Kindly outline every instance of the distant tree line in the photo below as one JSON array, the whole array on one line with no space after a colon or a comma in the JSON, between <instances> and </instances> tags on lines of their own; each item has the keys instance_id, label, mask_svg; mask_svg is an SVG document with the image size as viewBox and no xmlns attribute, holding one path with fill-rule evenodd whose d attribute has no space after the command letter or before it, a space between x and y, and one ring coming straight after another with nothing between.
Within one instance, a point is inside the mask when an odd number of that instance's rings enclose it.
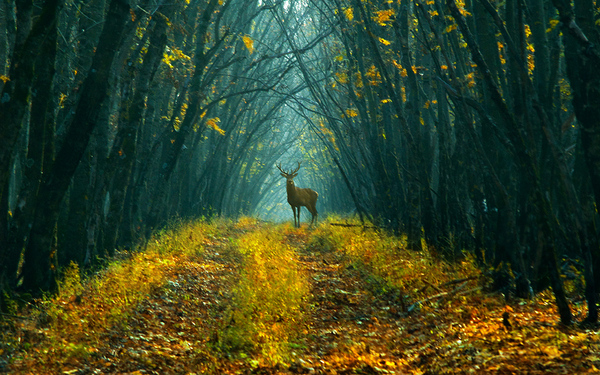
<instances>
[{"instance_id":1,"label":"distant tree line","mask_svg":"<svg viewBox=\"0 0 600 375\"><path fill-rule=\"evenodd\" d=\"M319 212L350 211L394 232L406 234L410 248L420 250L423 242L447 256L460 256L463 249L472 252L493 277L497 289L526 298L551 285L562 322L569 325L573 319L563 284L563 265L571 265L584 277L589 322L596 322L600 259L597 222L600 197L600 7L595 1L537 0L409 0L178 0L174 1L78 0L7 0L0 5L0 80L0 288L8 293L19 288L30 293L52 289L60 268L72 261L86 266L122 247L132 247L173 217L234 216L241 214L268 214L286 200L284 186L273 165L281 161L286 169L303 160L301 186L319 191Z\"/></svg>"}]
</instances>

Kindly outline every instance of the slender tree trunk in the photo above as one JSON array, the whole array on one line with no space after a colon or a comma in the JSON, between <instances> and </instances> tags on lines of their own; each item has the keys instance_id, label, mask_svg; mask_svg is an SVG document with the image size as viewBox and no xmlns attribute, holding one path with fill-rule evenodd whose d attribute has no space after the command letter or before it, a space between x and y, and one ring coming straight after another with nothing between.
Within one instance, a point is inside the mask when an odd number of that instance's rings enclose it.
<instances>
[{"instance_id":1,"label":"slender tree trunk","mask_svg":"<svg viewBox=\"0 0 600 375\"><path fill-rule=\"evenodd\" d=\"M507 133L515 147L516 156L520 167L532 184L532 202L536 210L539 225L548 238L553 238L553 217L548 199L541 190L540 177L538 166L534 160L530 150L527 146L521 130L517 122L504 101L496 84L492 78L476 42L466 25L463 18L458 9L454 0L447 0L447 4L463 35L471 52L472 57L484 79L485 84L506 125ZM556 248L552 244L546 248L549 252L547 257L553 279L553 289L562 323L569 326L572 321L572 314L565 296L557 262Z\"/></svg>"},{"instance_id":2,"label":"slender tree trunk","mask_svg":"<svg viewBox=\"0 0 600 375\"><path fill-rule=\"evenodd\" d=\"M92 65L89 73L84 81L78 105L62 146L50 171L45 175L36 204L35 214L30 233L30 237L25 250L23 270L23 288L35 293L39 290L48 290L54 287L56 269L52 267L54 255L51 248L60 205L67 190L72 177L85 151L96 122L102 104L108 95L108 86L111 64L116 53L115 42L119 42L129 15L129 5L123 0L112 0Z\"/></svg>"},{"instance_id":3,"label":"slender tree trunk","mask_svg":"<svg viewBox=\"0 0 600 375\"><path fill-rule=\"evenodd\" d=\"M581 138L586 162L590 176L597 206L600 201L600 51L598 47L600 40L600 33L594 19L595 10L593 0L576 0L574 10L570 2L562 0L553 0L553 3L558 10L563 27L563 43L565 47L565 56L567 67L567 74L573 91L573 105L577 119L581 126ZM587 320L592 323L597 322L598 316L596 303L591 249L586 240L583 249L586 263L586 294L591 298L588 298L588 315ZM585 227L580 230L585 231Z\"/></svg>"},{"instance_id":4,"label":"slender tree trunk","mask_svg":"<svg viewBox=\"0 0 600 375\"><path fill-rule=\"evenodd\" d=\"M117 141L113 147L109 160L109 164L113 170L110 200L110 205L104 228L104 249L110 255L114 254L120 225L123 215L124 204L126 195L132 180L131 175L133 164L137 157L137 139L138 128L142 125L144 112L150 84L161 60L163 51L167 41L167 20L173 16L175 5L169 5L165 14L156 14L156 24L153 29L146 54L136 82L135 93L128 110L128 114L122 122L122 127L117 135Z\"/></svg>"}]
</instances>

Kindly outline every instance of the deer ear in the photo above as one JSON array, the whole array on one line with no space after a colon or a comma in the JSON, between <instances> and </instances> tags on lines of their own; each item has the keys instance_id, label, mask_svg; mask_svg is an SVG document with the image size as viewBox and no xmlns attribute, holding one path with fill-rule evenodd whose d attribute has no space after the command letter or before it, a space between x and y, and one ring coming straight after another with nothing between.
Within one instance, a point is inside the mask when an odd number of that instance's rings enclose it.
<instances>
[{"instance_id":1,"label":"deer ear","mask_svg":"<svg viewBox=\"0 0 600 375\"><path fill-rule=\"evenodd\" d=\"M298 174L299 173L294 173L291 177L293 178L297 176Z\"/></svg>"},{"instance_id":2,"label":"deer ear","mask_svg":"<svg viewBox=\"0 0 600 375\"><path fill-rule=\"evenodd\" d=\"M287 178L287 176L283 173L281 173L281 176L285 178Z\"/></svg>"}]
</instances>

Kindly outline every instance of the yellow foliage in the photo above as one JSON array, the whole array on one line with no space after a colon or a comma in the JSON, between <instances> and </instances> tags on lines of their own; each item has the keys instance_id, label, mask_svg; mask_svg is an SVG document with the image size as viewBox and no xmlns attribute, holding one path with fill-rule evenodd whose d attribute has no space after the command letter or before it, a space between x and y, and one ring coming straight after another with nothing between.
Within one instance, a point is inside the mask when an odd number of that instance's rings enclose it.
<instances>
[{"instance_id":1,"label":"yellow foliage","mask_svg":"<svg viewBox=\"0 0 600 375\"><path fill-rule=\"evenodd\" d=\"M549 21L549 26L546 31L548 33L552 31L560 22L560 21L556 19L552 19L550 20Z\"/></svg>"},{"instance_id":2,"label":"yellow foliage","mask_svg":"<svg viewBox=\"0 0 600 375\"><path fill-rule=\"evenodd\" d=\"M173 67L174 67L172 63L179 60L187 61L191 61L191 57L185 54L179 49L175 47L173 47L167 52L163 53L163 62L169 66L169 68L173 69Z\"/></svg>"},{"instance_id":3,"label":"yellow foliage","mask_svg":"<svg viewBox=\"0 0 600 375\"><path fill-rule=\"evenodd\" d=\"M383 38L379 37L378 39L382 44L386 45L390 45L391 43L391 42Z\"/></svg>"},{"instance_id":4,"label":"yellow foliage","mask_svg":"<svg viewBox=\"0 0 600 375\"><path fill-rule=\"evenodd\" d=\"M301 333L303 316L303 304L309 293L308 282L303 272L299 270L297 257L293 249L285 243L281 230L267 228L248 233L237 241L237 247L243 258L239 281L233 290L234 297L229 319L232 323L222 329L220 345L227 351L231 348L242 348L259 353L266 364L271 365L290 359L290 344Z\"/></svg>"},{"instance_id":5,"label":"yellow foliage","mask_svg":"<svg viewBox=\"0 0 600 375\"><path fill-rule=\"evenodd\" d=\"M452 25L448 25L445 30L445 33L450 33L452 31L457 29L457 25L455 24L450 24Z\"/></svg>"},{"instance_id":6,"label":"yellow foliage","mask_svg":"<svg viewBox=\"0 0 600 375\"><path fill-rule=\"evenodd\" d=\"M4 75L0 75L0 80L2 80L4 84L9 81L10 81L10 78L8 76Z\"/></svg>"},{"instance_id":7,"label":"yellow foliage","mask_svg":"<svg viewBox=\"0 0 600 375\"><path fill-rule=\"evenodd\" d=\"M66 94L62 93L59 96L59 102L58 104L60 108L62 108L64 107L64 103L66 99L68 96Z\"/></svg>"},{"instance_id":8,"label":"yellow foliage","mask_svg":"<svg viewBox=\"0 0 600 375\"><path fill-rule=\"evenodd\" d=\"M354 109L347 109L345 112L347 117L354 117L358 116L358 114L356 110Z\"/></svg>"},{"instance_id":9,"label":"yellow foliage","mask_svg":"<svg viewBox=\"0 0 600 375\"><path fill-rule=\"evenodd\" d=\"M395 14L394 10L393 9L389 9L387 10L383 10L375 12L375 16L373 18L374 21L381 26L385 26L387 22L389 22L391 19Z\"/></svg>"},{"instance_id":10,"label":"yellow foliage","mask_svg":"<svg viewBox=\"0 0 600 375\"><path fill-rule=\"evenodd\" d=\"M370 85L377 86L381 81L381 77L379 72L375 65L372 65L368 70L366 74Z\"/></svg>"},{"instance_id":11,"label":"yellow foliage","mask_svg":"<svg viewBox=\"0 0 600 375\"><path fill-rule=\"evenodd\" d=\"M337 81L341 84L347 84L348 82L348 77L346 73L344 72L336 72Z\"/></svg>"},{"instance_id":12,"label":"yellow foliage","mask_svg":"<svg viewBox=\"0 0 600 375\"><path fill-rule=\"evenodd\" d=\"M250 54L252 54L254 50L254 40L250 37L246 35L245 34L242 38L244 44L248 50Z\"/></svg>"},{"instance_id":13,"label":"yellow foliage","mask_svg":"<svg viewBox=\"0 0 600 375\"><path fill-rule=\"evenodd\" d=\"M469 88L473 88L476 84L474 74L474 72L472 72L467 75L467 84Z\"/></svg>"},{"instance_id":14,"label":"yellow foliage","mask_svg":"<svg viewBox=\"0 0 600 375\"><path fill-rule=\"evenodd\" d=\"M354 83L357 88L362 88L364 84L363 85L362 74L361 76L360 72L356 72L358 73L355 73L355 81Z\"/></svg>"},{"instance_id":15,"label":"yellow foliage","mask_svg":"<svg viewBox=\"0 0 600 375\"><path fill-rule=\"evenodd\" d=\"M469 16L472 14L465 10L465 1L463 0L456 0L457 6L461 14L465 17Z\"/></svg>"},{"instance_id":16,"label":"yellow foliage","mask_svg":"<svg viewBox=\"0 0 600 375\"><path fill-rule=\"evenodd\" d=\"M352 7L348 7L343 10L344 14L348 21L352 21L354 17L353 10L353 8Z\"/></svg>"},{"instance_id":17,"label":"yellow foliage","mask_svg":"<svg viewBox=\"0 0 600 375\"><path fill-rule=\"evenodd\" d=\"M527 60L528 70L530 74L534 71L535 67L535 56L534 58L535 49L533 45L528 43L527 48L528 53L527 56Z\"/></svg>"},{"instance_id":18,"label":"yellow foliage","mask_svg":"<svg viewBox=\"0 0 600 375\"><path fill-rule=\"evenodd\" d=\"M218 126L219 121L220 123L220 119L219 117L215 117L210 119L209 118L206 122L206 125L211 128L218 132L219 134L224 135L225 135L225 131Z\"/></svg>"}]
</instances>

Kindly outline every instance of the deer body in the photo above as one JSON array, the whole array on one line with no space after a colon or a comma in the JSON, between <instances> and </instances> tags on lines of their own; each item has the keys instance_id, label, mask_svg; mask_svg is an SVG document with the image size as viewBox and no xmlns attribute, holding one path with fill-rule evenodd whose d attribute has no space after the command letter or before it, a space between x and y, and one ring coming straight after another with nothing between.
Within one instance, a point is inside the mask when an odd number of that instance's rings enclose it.
<instances>
[{"instance_id":1,"label":"deer body","mask_svg":"<svg viewBox=\"0 0 600 375\"><path fill-rule=\"evenodd\" d=\"M293 211L294 217L294 225L300 228L300 211L302 206L306 207L312 216L311 225L317 221L318 215L316 208L316 202L318 197L318 193L311 189L307 188L300 188L296 187L293 178L297 176L297 172L300 167L300 163L298 163L298 167L294 170L288 173L283 170L280 165L276 167L280 170L282 175L286 180L286 185L287 199Z\"/></svg>"}]
</instances>

